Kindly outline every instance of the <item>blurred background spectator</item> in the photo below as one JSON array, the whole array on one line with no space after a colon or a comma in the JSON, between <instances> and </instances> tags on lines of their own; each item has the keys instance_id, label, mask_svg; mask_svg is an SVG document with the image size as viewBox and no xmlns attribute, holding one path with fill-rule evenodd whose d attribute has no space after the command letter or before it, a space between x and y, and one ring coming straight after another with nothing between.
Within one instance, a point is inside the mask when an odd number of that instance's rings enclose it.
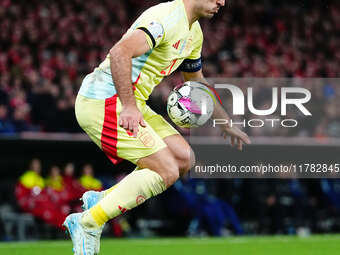
<instances>
[{"instance_id":1,"label":"blurred background spectator","mask_svg":"<svg viewBox=\"0 0 340 255\"><path fill-rule=\"evenodd\" d=\"M19 179L17 183L15 193L17 201L20 207L25 211L29 211L33 206L32 204L35 197L41 193L45 186L45 182L41 174L41 163L39 159L36 158L31 161L29 168Z\"/></svg>"},{"instance_id":2,"label":"blurred background spectator","mask_svg":"<svg viewBox=\"0 0 340 255\"><path fill-rule=\"evenodd\" d=\"M82 80L86 74L92 71L104 58L112 46L122 35L142 11L160 1L139 2L134 0L120 1L104 0L100 1L62 0L54 3L34 0L29 2L17 0L0 0L0 19L0 133L12 134L24 131L67 132L80 132L74 116L73 108L76 95ZM319 1L315 0L298 2L290 0L280 2L268 0L255 1L247 0L227 1L227 6L212 20L202 20L201 24L205 37L203 52L204 73L208 77L278 77L307 78L311 77L334 78L339 77L340 63L340 40L339 36L340 12L340 5L336 0ZM320 119L307 130L308 135L318 137L339 137L340 119L339 102L334 99L340 95L340 87L330 82L308 87L314 92L312 106L318 109ZM180 75L176 74L164 81L152 98L151 105L160 113L166 114L165 101L172 87L181 81ZM252 133L252 135L307 135L303 127L298 133L283 134L278 130L269 130L262 134ZM261 102L261 94L269 89L259 84L255 94L262 108L267 102Z\"/></svg>"},{"instance_id":3,"label":"blurred background spectator","mask_svg":"<svg viewBox=\"0 0 340 255\"><path fill-rule=\"evenodd\" d=\"M28 212L47 223L56 227L61 228L64 220L70 211L70 209L67 205L59 203L57 194L56 192L62 188L61 182L59 182L59 168L55 166L51 167L50 176L46 182L41 176L41 164L39 159L33 159L30 166L30 169L21 176L16 186L15 192L18 203L20 207L24 212Z\"/></svg>"},{"instance_id":4,"label":"blurred background spectator","mask_svg":"<svg viewBox=\"0 0 340 255\"><path fill-rule=\"evenodd\" d=\"M94 177L94 171L91 164L85 164L83 168L82 175L78 181L75 176L75 167L72 162L66 163L64 171L64 177L61 173L61 169L56 165L52 165L46 178L41 175L42 172L40 159L34 158L31 162L29 168L25 173L21 175L16 185L15 190L16 199L21 211L30 213L38 218L51 225L60 228L66 216L72 211L77 212L81 211L81 201L78 200L86 190L102 190L102 186L100 181Z\"/></svg>"},{"instance_id":5,"label":"blurred background spectator","mask_svg":"<svg viewBox=\"0 0 340 255\"><path fill-rule=\"evenodd\" d=\"M66 164L64 168L63 183L64 184L67 195L67 200L70 201L75 201L79 199L82 195L84 191L84 189L77 179L76 180L75 171L75 167L74 163L70 162Z\"/></svg>"},{"instance_id":6,"label":"blurred background spectator","mask_svg":"<svg viewBox=\"0 0 340 255\"><path fill-rule=\"evenodd\" d=\"M103 187L101 181L95 178L94 177L93 168L91 164L85 164L82 171L82 175L79 180L82 187L86 190L92 190L101 191Z\"/></svg>"}]
</instances>

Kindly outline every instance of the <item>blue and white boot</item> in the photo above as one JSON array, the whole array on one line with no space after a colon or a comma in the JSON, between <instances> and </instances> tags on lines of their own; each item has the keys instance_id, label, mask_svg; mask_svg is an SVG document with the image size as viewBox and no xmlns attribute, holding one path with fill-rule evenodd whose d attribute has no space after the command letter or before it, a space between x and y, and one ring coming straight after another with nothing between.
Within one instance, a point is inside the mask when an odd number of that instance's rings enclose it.
<instances>
[{"instance_id":1,"label":"blue and white boot","mask_svg":"<svg viewBox=\"0 0 340 255\"><path fill-rule=\"evenodd\" d=\"M84 211L88 210L98 203L104 196L104 192L92 191L88 191L86 192L85 192L80 200L83 202L82 208ZM100 250L100 234L97 240L96 239L96 243L95 250L96 254L99 254ZM103 229L105 224L100 228L101 233Z\"/></svg>"},{"instance_id":2,"label":"blue and white boot","mask_svg":"<svg viewBox=\"0 0 340 255\"><path fill-rule=\"evenodd\" d=\"M104 196L104 192L92 191L86 191L80 199L83 203L82 208L84 211L89 209L91 208L99 202Z\"/></svg>"},{"instance_id":3,"label":"blue and white boot","mask_svg":"<svg viewBox=\"0 0 340 255\"><path fill-rule=\"evenodd\" d=\"M99 240L101 235L102 229L91 229L86 227L81 224L81 218L84 213L73 213L66 217L65 221L64 221L63 225L69 233L73 243L73 251L75 255L94 255L98 254L97 251L97 240Z\"/></svg>"}]
</instances>

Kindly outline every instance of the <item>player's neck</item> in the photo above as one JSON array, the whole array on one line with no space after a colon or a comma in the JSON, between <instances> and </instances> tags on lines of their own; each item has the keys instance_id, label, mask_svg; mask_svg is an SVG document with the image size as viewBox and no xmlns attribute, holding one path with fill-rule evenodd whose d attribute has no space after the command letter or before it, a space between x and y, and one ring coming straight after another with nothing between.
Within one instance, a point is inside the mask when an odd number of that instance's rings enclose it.
<instances>
[{"instance_id":1,"label":"player's neck","mask_svg":"<svg viewBox=\"0 0 340 255\"><path fill-rule=\"evenodd\" d=\"M189 0L182 0L184 4L189 24L189 29L190 29L193 23L199 19L199 17L196 13L195 11L195 7L193 3L193 1Z\"/></svg>"}]
</instances>

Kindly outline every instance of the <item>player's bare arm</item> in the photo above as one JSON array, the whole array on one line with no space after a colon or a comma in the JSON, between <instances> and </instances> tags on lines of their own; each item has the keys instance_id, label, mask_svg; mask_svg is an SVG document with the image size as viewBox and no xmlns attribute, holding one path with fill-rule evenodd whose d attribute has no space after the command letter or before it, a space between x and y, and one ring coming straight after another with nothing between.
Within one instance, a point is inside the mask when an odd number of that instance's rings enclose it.
<instances>
[{"instance_id":1,"label":"player's bare arm","mask_svg":"<svg viewBox=\"0 0 340 255\"><path fill-rule=\"evenodd\" d=\"M136 30L130 34L124 35L120 41L111 48L110 53L110 66L113 79L114 80L118 95L123 107L122 111L119 118L119 125L132 132L135 138L137 136L139 124L145 128L145 125L142 114L136 106L136 100L131 82L131 75L132 63L131 65L132 58L139 56L150 50L150 48L147 42L144 31Z\"/></svg>"},{"instance_id":2,"label":"player's bare arm","mask_svg":"<svg viewBox=\"0 0 340 255\"><path fill-rule=\"evenodd\" d=\"M247 134L242 131L236 127L231 127L227 124L225 125L220 125L223 137L226 139L228 135L229 136L231 137L231 145L234 146L237 144L238 149L242 151L243 143L248 144L252 143L251 142ZM204 83L205 85L209 85L208 81L205 79L202 70L200 70L196 72L182 72L183 77L185 81L196 81ZM219 102L217 102L215 106L213 114L213 118L230 120L230 117Z\"/></svg>"}]
</instances>

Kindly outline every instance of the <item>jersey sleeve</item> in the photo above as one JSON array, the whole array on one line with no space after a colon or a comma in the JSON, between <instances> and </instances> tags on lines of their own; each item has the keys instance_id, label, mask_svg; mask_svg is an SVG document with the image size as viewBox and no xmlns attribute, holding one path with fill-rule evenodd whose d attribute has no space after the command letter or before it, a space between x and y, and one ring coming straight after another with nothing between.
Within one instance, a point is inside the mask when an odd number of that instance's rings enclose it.
<instances>
[{"instance_id":1,"label":"jersey sleeve","mask_svg":"<svg viewBox=\"0 0 340 255\"><path fill-rule=\"evenodd\" d=\"M198 22L194 30L193 49L191 53L182 63L179 67L178 70L184 72L196 72L202 69L201 53L202 49L203 41L203 34L199 24Z\"/></svg>"},{"instance_id":2,"label":"jersey sleeve","mask_svg":"<svg viewBox=\"0 0 340 255\"><path fill-rule=\"evenodd\" d=\"M161 19L156 15L155 10L151 10L143 13L136 21L133 25L132 28L134 30L139 29L145 32L147 42L151 49L155 48L155 47L159 46L164 39L165 35L165 27L163 23L162 25Z\"/></svg>"},{"instance_id":3,"label":"jersey sleeve","mask_svg":"<svg viewBox=\"0 0 340 255\"><path fill-rule=\"evenodd\" d=\"M189 55L187 59L193 60L202 58L201 57L201 54L203 42L203 34L200 26L198 22L194 29L193 49L193 50L190 55Z\"/></svg>"}]
</instances>

